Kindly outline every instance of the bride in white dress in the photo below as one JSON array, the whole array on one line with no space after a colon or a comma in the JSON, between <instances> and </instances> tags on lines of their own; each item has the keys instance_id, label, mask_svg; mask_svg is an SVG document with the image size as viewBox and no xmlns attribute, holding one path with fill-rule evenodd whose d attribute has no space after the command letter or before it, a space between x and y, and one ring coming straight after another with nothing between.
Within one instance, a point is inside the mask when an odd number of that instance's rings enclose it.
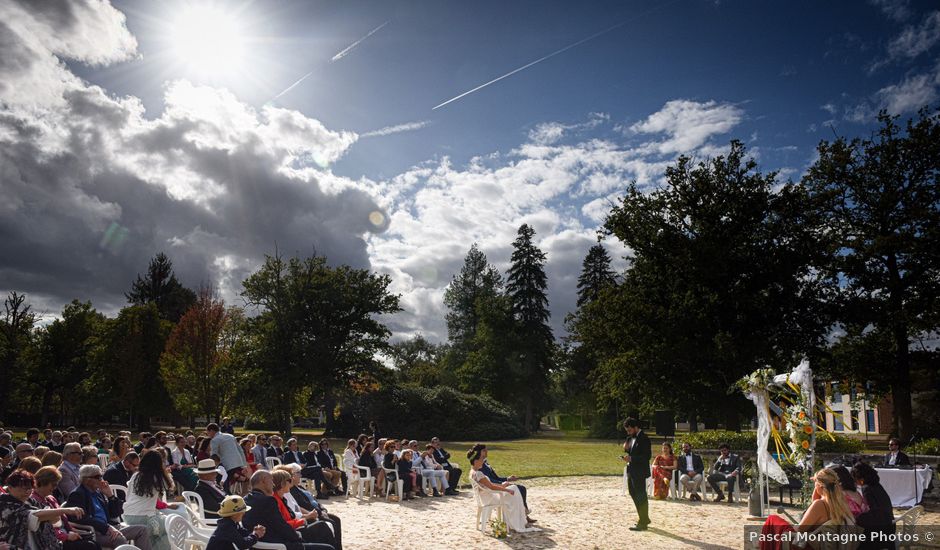
<instances>
[{"instance_id":1,"label":"bride in white dress","mask_svg":"<svg viewBox=\"0 0 940 550\"><path fill-rule=\"evenodd\" d=\"M503 504L504 508L504 520L508 528L517 532L535 532L541 530L528 524L525 506L523 502L521 494L516 486L507 481L500 484L495 484L480 470L486 458L486 446L481 444L477 444L467 453L472 469L470 476L473 484L477 487L482 506Z\"/></svg>"}]
</instances>

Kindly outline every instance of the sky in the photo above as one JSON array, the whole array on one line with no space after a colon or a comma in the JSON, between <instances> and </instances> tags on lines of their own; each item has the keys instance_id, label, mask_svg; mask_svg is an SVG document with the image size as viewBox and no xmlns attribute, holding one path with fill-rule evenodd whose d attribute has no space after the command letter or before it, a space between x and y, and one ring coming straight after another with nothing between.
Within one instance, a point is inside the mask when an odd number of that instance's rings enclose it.
<instances>
[{"instance_id":1,"label":"sky","mask_svg":"<svg viewBox=\"0 0 940 550\"><path fill-rule=\"evenodd\" d=\"M577 274L606 214L631 181L650 191L662 184L662 171L681 154L703 160L726 152L730 139L742 140L763 171L779 171L779 180L798 179L814 159L814 147L822 139L871 135L879 109L908 117L940 95L940 10L934 1L772 2L677 0L664 2L248 1L0 0L0 291L25 291L37 311L52 319L72 299L88 300L110 315L125 305L124 293L154 254L166 251L187 286L216 285L227 302L240 305L240 282L276 250L288 255L324 254L334 265L347 264L389 275L404 311L385 319L397 340L421 333L433 341L446 341L443 292L474 241L505 272L517 229L523 222L534 226L537 243L547 255L548 292L555 335L564 336L563 317L575 307ZM611 237L602 240L622 270L628 250Z\"/></svg>"}]
</instances>

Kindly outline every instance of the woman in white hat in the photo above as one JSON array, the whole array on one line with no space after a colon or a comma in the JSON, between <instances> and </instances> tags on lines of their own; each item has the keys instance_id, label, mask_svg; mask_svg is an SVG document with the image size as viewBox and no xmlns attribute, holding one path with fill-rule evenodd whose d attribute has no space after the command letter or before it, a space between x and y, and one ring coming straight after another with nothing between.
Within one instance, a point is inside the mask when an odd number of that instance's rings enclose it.
<instances>
[{"instance_id":1,"label":"woman in white hat","mask_svg":"<svg viewBox=\"0 0 940 550\"><path fill-rule=\"evenodd\" d=\"M265 534L266 530L263 525L256 525L251 533L239 523L250 508L241 496L235 495L230 495L223 500L218 513L220 517L215 531L209 540L206 550L232 550L232 545L241 550L245 550L254 546Z\"/></svg>"}]
</instances>

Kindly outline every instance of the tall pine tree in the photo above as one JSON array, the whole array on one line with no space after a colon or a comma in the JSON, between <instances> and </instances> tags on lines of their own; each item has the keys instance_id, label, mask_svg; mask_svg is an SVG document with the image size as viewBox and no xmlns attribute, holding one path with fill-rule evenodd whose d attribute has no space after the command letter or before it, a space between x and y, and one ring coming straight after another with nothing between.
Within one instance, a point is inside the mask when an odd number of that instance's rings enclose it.
<instances>
[{"instance_id":1,"label":"tall pine tree","mask_svg":"<svg viewBox=\"0 0 940 550\"><path fill-rule=\"evenodd\" d=\"M177 323L185 313L196 301L196 293L185 287L178 281L172 267L172 261L162 252L156 255L150 262L146 276L138 275L132 286L132 290L124 295L132 305L143 305L149 303L155 303L160 314L161 318Z\"/></svg>"},{"instance_id":2,"label":"tall pine tree","mask_svg":"<svg viewBox=\"0 0 940 550\"><path fill-rule=\"evenodd\" d=\"M577 306L580 307L597 299L603 289L616 284L615 273L610 269L611 259L604 247L599 243L591 247L582 264L582 272L578 279L578 295Z\"/></svg>"},{"instance_id":3,"label":"tall pine tree","mask_svg":"<svg viewBox=\"0 0 940 550\"><path fill-rule=\"evenodd\" d=\"M500 294L503 282L499 271L489 264L485 255L474 242L468 253L460 272L454 276L444 295L444 303L448 310L446 320L451 349L446 362L452 368L456 368L463 364L472 349L480 320L477 304L482 300L488 300Z\"/></svg>"},{"instance_id":4,"label":"tall pine tree","mask_svg":"<svg viewBox=\"0 0 940 550\"><path fill-rule=\"evenodd\" d=\"M507 291L511 304L511 309L517 324L522 387L526 390L522 398L527 429L537 429L539 407L545 400L554 342L551 329L548 324L550 315L546 293L547 279L544 269L546 256L533 242L535 231L526 223L519 228L517 238L514 242L510 268L508 272Z\"/></svg>"}]
</instances>

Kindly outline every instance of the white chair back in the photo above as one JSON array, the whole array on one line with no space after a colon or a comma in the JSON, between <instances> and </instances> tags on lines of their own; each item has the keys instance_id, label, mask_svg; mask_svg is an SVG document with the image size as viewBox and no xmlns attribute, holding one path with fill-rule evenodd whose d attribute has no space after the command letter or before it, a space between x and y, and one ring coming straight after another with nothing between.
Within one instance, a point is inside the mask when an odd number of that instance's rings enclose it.
<instances>
[{"instance_id":1,"label":"white chair back","mask_svg":"<svg viewBox=\"0 0 940 550\"><path fill-rule=\"evenodd\" d=\"M130 544L126 544L118 546L113 550L140 550L138 547Z\"/></svg>"},{"instance_id":2,"label":"white chair back","mask_svg":"<svg viewBox=\"0 0 940 550\"><path fill-rule=\"evenodd\" d=\"M281 459L276 457L268 457L265 459L268 470L273 470L277 466L282 464Z\"/></svg>"},{"instance_id":3,"label":"white chair back","mask_svg":"<svg viewBox=\"0 0 940 550\"><path fill-rule=\"evenodd\" d=\"M114 493L115 496L122 500L126 502L128 493L128 488L122 485L118 485L110 485L110 487Z\"/></svg>"},{"instance_id":4,"label":"white chair back","mask_svg":"<svg viewBox=\"0 0 940 550\"><path fill-rule=\"evenodd\" d=\"M185 500L186 505L194 509L195 513L200 519L204 520L205 516L204 503L202 497L198 493L191 491L183 491L182 496Z\"/></svg>"},{"instance_id":5,"label":"white chair back","mask_svg":"<svg viewBox=\"0 0 940 550\"><path fill-rule=\"evenodd\" d=\"M108 467L109 463L109 458L107 454L100 454L99 453L98 458L99 465L102 470L104 470Z\"/></svg>"}]
</instances>

